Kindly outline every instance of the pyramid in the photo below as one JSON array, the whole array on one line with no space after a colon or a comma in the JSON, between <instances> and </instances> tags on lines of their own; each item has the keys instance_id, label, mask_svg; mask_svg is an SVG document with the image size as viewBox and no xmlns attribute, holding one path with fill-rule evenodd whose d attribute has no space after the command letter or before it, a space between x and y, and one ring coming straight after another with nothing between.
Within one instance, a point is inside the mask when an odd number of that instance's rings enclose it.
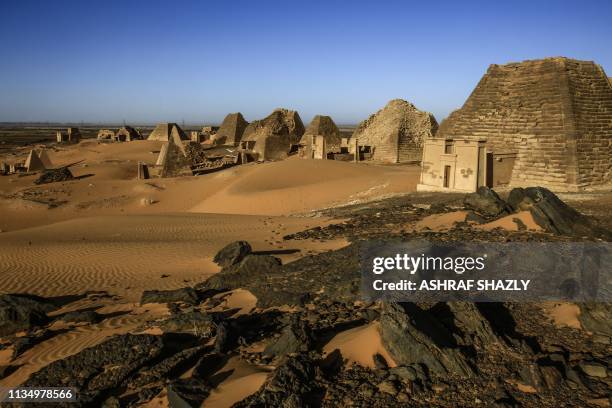
<instances>
[{"instance_id":1,"label":"pyramid","mask_svg":"<svg viewBox=\"0 0 612 408\"><path fill-rule=\"evenodd\" d=\"M371 159L375 161L391 163L418 162L422 157L423 140L434 135L438 127L435 117L430 113L418 110L413 104L401 99L393 99L383 108L358 125L352 136L351 141L357 140L358 146L368 146L372 154ZM348 143L352 148L351 153L354 153L354 143Z\"/></svg>"},{"instance_id":2,"label":"pyramid","mask_svg":"<svg viewBox=\"0 0 612 408\"><path fill-rule=\"evenodd\" d=\"M45 167L35 150L30 150L24 166L25 167L27 172L41 171L46 169L45 168Z\"/></svg>"},{"instance_id":3,"label":"pyramid","mask_svg":"<svg viewBox=\"0 0 612 408\"><path fill-rule=\"evenodd\" d=\"M338 128L330 116L316 115L309 124L300 140L300 148L303 149L303 157L312 157L313 139L319 136L323 136L325 147L325 153L334 152L340 152L341 142L341 136Z\"/></svg>"},{"instance_id":4,"label":"pyramid","mask_svg":"<svg viewBox=\"0 0 612 408\"><path fill-rule=\"evenodd\" d=\"M258 155L258 160L273 160L285 158L293 145L297 145L305 130L299 114L295 111L279 108L274 111L264 119L255 121L249 124L245 130L243 135L241 144L245 147Z\"/></svg>"},{"instance_id":5,"label":"pyramid","mask_svg":"<svg viewBox=\"0 0 612 408\"><path fill-rule=\"evenodd\" d=\"M435 138L486 140L487 151L495 153L510 153L516 156L510 177L510 186L543 186L556 191L580 190L585 187L606 184L612 177L612 87L603 69L592 61L581 61L560 57L498 65L491 65L463 106L448 117L441 125Z\"/></svg>"},{"instance_id":6,"label":"pyramid","mask_svg":"<svg viewBox=\"0 0 612 408\"><path fill-rule=\"evenodd\" d=\"M175 123L159 123L155 128L148 137L147 140L168 141L171 137L178 138L178 140L189 140L189 139L182 129Z\"/></svg>"},{"instance_id":7,"label":"pyramid","mask_svg":"<svg viewBox=\"0 0 612 408\"><path fill-rule=\"evenodd\" d=\"M45 168L49 168L53 167L52 163L47 153L46 149L41 149L36 152L40 160Z\"/></svg>"},{"instance_id":8,"label":"pyramid","mask_svg":"<svg viewBox=\"0 0 612 408\"><path fill-rule=\"evenodd\" d=\"M241 140L244 132L249 123L244 118L240 112L235 113L231 113L226 116L217 132L214 136L215 143L220 144L237 146Z\"/></svg>"},{"instance_id":9,"label":"pyramid","mask_svg":"<svg viewBox=\"0 0 612 408\"><path fill-rule=\"evenodd\" d=\"M180 139L176 141L177 136L171 137L169 141L163 145L156 164L161 166L160 177L174 177L184 175L192 175L191 169L190 167L191 163L186 154L185 149Z\"/></svg>"}]
</instances>

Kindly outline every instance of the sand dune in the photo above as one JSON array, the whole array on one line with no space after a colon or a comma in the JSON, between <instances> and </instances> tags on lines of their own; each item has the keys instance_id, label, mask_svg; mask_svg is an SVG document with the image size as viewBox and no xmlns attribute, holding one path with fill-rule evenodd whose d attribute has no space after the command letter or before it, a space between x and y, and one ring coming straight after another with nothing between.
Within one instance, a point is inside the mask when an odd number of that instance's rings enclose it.
<instances>
[{"instance_id":1,"label":"sand dune","mask_svg":"<svg viewBox=\"0 0 612 408\"><path fill-rule=\"evenodd\" d=\"M418 166L388 166L350 163L327 160L305 160L295 157L282 161L251 166L248 173L234 179L218 192L205 199L190 210L195 212L264 214L273 215L299 213L346 203L364 201L390 194L414 191L418 177Z\"/></svg>"},{"instance_id":2,"label":"sand dune","mask_svg":"<svg viewBox=\"0 0 612 408\"><path fill-rule=\"evenodd\" d=\"M142 180L136 180L137 161L154 164L162 142L138 141L128 143L98 144L93 141L85 141L76 146L63 147L48 154L55 166L85 160L71 169L77 180L38 186L32 183L38 175L0 177L0 212L5 216L0 219L0 230L11 231L77 218L104 215L156 214L182 212L271 215L284 215L307 212L341 204L361 202L393 194L415 191L419 175L419 166L398 166L343 162L327 160L305 160L294 157L280 162L252 163L201 176Z\"/></svg>"},{"instance_id":3,"label":"sand dune","mask_svg":"<svg viewBox=\"0 0 612 408\"><path fill-rule=\"evenodd\" d=\"M282 241L283 235L329 222L323 219L203 214L166 214L168 215L106 216L77 219L44 226L0 234L0 288L3 293L30 293L45 296L78 294L91 290L104 290L131 300L137 300L144 289L171 289L191 285L203 280L219 269L211 260L217 251L229 242L241 239L250 241L256 250L292 249L292 243ZM332 243L299 243L302 251L326 250ZM298 253L279 255L286 261L302 256Z\"/></svg>"}]
</instances>

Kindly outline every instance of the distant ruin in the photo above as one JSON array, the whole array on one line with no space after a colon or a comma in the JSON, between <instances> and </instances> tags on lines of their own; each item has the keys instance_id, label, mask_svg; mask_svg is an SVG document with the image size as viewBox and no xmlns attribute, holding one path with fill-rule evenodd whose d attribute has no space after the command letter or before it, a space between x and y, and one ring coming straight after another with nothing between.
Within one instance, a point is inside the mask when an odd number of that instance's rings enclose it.
<instances>
[{"instance_id":1,"label":"distant ruin","mask_svg":"<svg viewBox=\"0 0 612 408\"><path fill-rule=\"evenodd\" d=\"M329 155L336 153L340 153L342 141L340 131L330 116L316 115L306 129L299 143L299 156L304 158L317 159L327 159Z\"/></svg>"},{"instance_id":2,"label":"distant ruin","mask_svg":"<svg viewBox=\"0 0 612 408\"><path fill-rule=\"evenodd\" d=\"M169 141L170 139L179 140L189 140L189 139L182 129L175 123L159 123L155 128L148 137L147 140L165 141Z\"/></svg>"},{"instance_id":3,"label":"distant ruin","mask_svg":"<svg viewBox=\"0 0 612 408\"><path fill-rule=\"evenodd\" d=\"M115 141L123 142L127 142L135 140L141 140L142 136L139 131L130 126L124 126L115 133L114 138Z\"/></svg>"},{"instance_id":4,"label":"distant ruin","mask_svg":"<svg viewBox=\"0 0 612 408\"><path fill-rule=\"evenodd\" d=\"M97 136L97 140L107 141L105 140L116 142L127 142L135 140L141 140L142 136L139 131L130 126L124 126L115 132L110 129L100 129Z\"/></svg>"},{"instance_id":5,"label":"distant ruin","mask_svg":"<svg viewBox=\"0 0 612 408\"><path fill-rule=\"evenodd\" d=\"M79 129L75 127L69 127L64 131L58 130L56 133L56 142L59 143L75 143L73 144L79 143L81 136Z\"/></svg>"},{"instance_id":6,"label":"distant ruin","mask_svg":"<svg viewBox=\"0 0 612 408\"><path fill-rule=\"evenodd\" d=\"M115 134L113 130L109 129L100 129L98 132L97 136L97 140L113 140Z\"/></svg>"},{"instance_id":7,"label":"distant ruin","mask_svg":"<svg viewBox=\"0 0 612 408\"><path fill-rule=\"evenodd\" d=\"M261 120L254 121L248 125L244 132L241 143L241 148L249 154L253 155L256 160L276 160L286 158L293 150L297 151L297 146L301 137L304 133L305 129L299 114L295 111L280 108L275 110L267 117Z\"/></svg>"},{"instance_id":8,"label":"distant ruin","mask_svg":"<svg viewBox=\"0 0 612 408\"><path fill-rule=\"evenodd\" d=\"M216 133L214 137L215 144L238 146L239 145L245 130L249 124L240 112L228 114L224 119L219 129Z\"/></svg>"},{"instance_id":9,"label":"distant ruin","mask_svg":"<svg viewBox=\"0 0 612 408\"><path fill-rule=\"evenodd\" d=\"M389 163L399 163L420 162L422 155L423 140L434 135L438 127L437 121L432 114L418 110L413 104L401 99L396 99L391 101L383 108L358 125L349 142L349 152L357 155L357 160L370 160Z\"/></svg>"},{"instance_id":10,"label":"distant ruin","mask_svg":"<svg viewBox=\"0 0 612 408\"><path fill-rule=\"evenodd\" d=\"M463 175L486 172L481 179L483 184L491 187L508 186L517 187L535 185L544 186L555 191L575 191L588 187L604 185L612 180L612 85L602 68L593 62L558 57L501 65L491 65L461 109L454 112L442 123L435 138L458 146L466 140L486 143L486 162L465 163L459 170ZM420 189L439 188L449 184L447 177L450 173L445 164L454 152L450 151L442 154L424 155Z\"/></svg>"}]
</instances>

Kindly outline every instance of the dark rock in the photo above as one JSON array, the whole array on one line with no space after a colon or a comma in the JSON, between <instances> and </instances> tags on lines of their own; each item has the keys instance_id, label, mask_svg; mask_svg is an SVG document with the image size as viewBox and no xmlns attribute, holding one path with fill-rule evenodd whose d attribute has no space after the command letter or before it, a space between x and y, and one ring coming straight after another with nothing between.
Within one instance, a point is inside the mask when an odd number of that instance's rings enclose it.
<instances>
[{"instance_id":1,"label":"dark rock","mask_svg":"<svg viewBox=\"0 0 612 408\"><path fill-rule=\"evenodd\" d=\"M606 367L600 364L587 362L583 362L579 364L581 371L590 377L603 378L607 378L607 371Z\"/></svg>"},{"instance_id":2,"label":"dark rock","mask_svg":"<svg viewBox=\"0 0 612 408\"><path fill-rule=\"evenodd\" d=\"M134 335L129 334L113 337L98 345L85 349L74 355L51 363L32 375L23 386L36 387L47 387L51 384L57 387L74 387L78 389L79 395L78 406L91 406L99 404L107 397L106 393L120 385L128 375L146 363L158 357L162 351L163 343L161 336L147 335Z\"/></svg>"},{"instance_id":3,"label":"dark rock","mask_svg":"<svg viewBox=\"0 0 612 408\"><path fill-rule=\"evenodd\" d=\"M449 330L453 332L461 345L475 345L481 349L499 341L489 323L474 303L468 302L450 302L446 303L440 303L428 311L437 317Z\"/></svg>"},{"instance_id":4,"label":"dark rock","mask_svg":"<svg viewBox=\"0 0 612 408\"><path fill-rule=\"evenodd\" d=\"M473 222L477 224L483 224L487 222L487 219L479 215L472 211L469 211L466 216L465 222Z\"/></svg>"},{"instance_id":5,"label":"dark rock","mask_svg":"<svg viewBox=\"0 0 612 408\"><path fill-rule=\"evenodd\" d=\"M18 365L0 365L0 379L2 379L7 377L17 370L20 366Z\"/></svg>"},{"instance_id":6,"label":"dark rock","mask_svg":"<svg viewBox=\"0 0 612 408\"><path fill-rule=\"evenodd\" d=\"M381 335L383 342L396 362L402 365L423 364L432 373L439 375L446 375L451 374L466 377L473 375L473 370L460 350L452 335L436 318L426 311L411 303L400 304L396 303L384 303L381 318Z\"/></svg>"},{"instance_id":7,"label":"dark rock","mask_svg":"<svg viewBox=\"0 0 612 408\"><path fill-rule=\"evenodd\" d=\"M15 358L38 344L49 339L58 333L50 330L43 330L27 336L17 337L13 343L13 358Z\"/></svg>"},{"instance_id":8,"label":"dark rock","mask_svg":"<svg viewBox=\"0 0 612 408\"><path fill-rule=\"evenodd\" d=\"M509 213L508 204L499 197L495 191L485 186L480 186L476 192L466 195L464 199L464 206L469 209L476 211L478 213L488 217L495 217Z\"/></svg>"},{"instance_id":9,"label":"dark rock","mask_svg":"<svg viewBox=\"0 0 612 408\"><path fill-rule=\"evenodd\" d=\"M315 381L317 369L315 364L311 359L304 355L298 355L294 357L287 357L276 369L260 389L259 391L234 405L235 408L244 407L311 407L320 406L321 403L322 391Z\"/></svg>"},{"instance_id":10,"label":"dark rock","mask_svg":"<svg viewBox=\"0 0 612 408\"><path fill-rule=\"evenodd\" d=\"M234 335L235 334L232 329L229 322L222 322L217 326L214 348L216 352L223 353L228 351L235 347L237 340Z\"/></svg>"},{"instance_id":11,"label":"dark rock","mask_svg":"<svg viewBox=\"0 0 612 408\"><path fill-rule=\"evenodd\" d=\"M279 338L265 348L264 354L275 356L283 356L291 353L306 352L312 347L313 341L310 330L307 324L297 316L292 316L291 323L284 327Z\"/></svg>"},{"instance_id":12,"label":"dark rock","mask_svg":"<svg viewBox=\"0 0 612 408\"><path fill-rule=\"evenodd\" d=\"M202 403L208 396L213 388L212 386L200 380L191 378L193 379L182 379L176 380L167 386L167 396L170 408L191 408L200 407Z\"/></svg>"},{"instance_id":13,"label":"dark rock","mask_svg":"<svg viewBox=\"0 0 612 408\"><path fill-rule=\"evenodd\" d=\"M188 311L173 315L169 318L159 323L160 329L165 333L187 333L203 339L212 338L215 334L216 326L211 316L206 313L198 311Z\"/></svg>"},{"instance_id":14,"label":"dark rock","mask_svg":"<svg viewBox=\"0 0 612 408\"><path fill-rule=\"evenodd\" d=\"M28 330L33 327L43 325L49 322L47 313L57 308L54 304L42 298L34 296L11 294L0 295L0 336L5 336L23 330Z\"/></svg>"},{"instance_id":15,"label":"dark rock","mask_svg":"<svg viewBox=\"0 0 612 408\"><path fill-rule=\"evenodd\" d=\"M129 385L134 388L139 388L145 385L171 377L171 374L178 372L181 368L185 369L196 361L205 351L205 346L198 346L186 349L179 352L146 369L140 370L136 378L130 381Z\"/></svg>"},{"instance_id":16,"label":"dark rock","mask_svg":"<svg viewBox=\"0 0 612 408\"><path fill-rule=\"evenodd\" d=\"M113 396L111 396L105 400L101 406L103 407L101 408L121 408L121 404L119 399Z\"/></svg>"},{"instance_id":17,"label":"dark rock","mask_svg":"<svg viewBox=\"0 0 612 408\"><path fill-rule=\"evenodd\" d=\"M213 352L205 355L200 359L194 367L193 372L193 376L203 380L207 380L210 377L216 372L224 366L228 359L225 355L218 353Z\"/></svg>"},{"instance_id":18,"label":"dark rock","mask_svg":"<svg viewBox=\"0 0 612 408\"><path fill-rule=\"evenodd\" d=\"M70 170L66 167L55 169L50 169L44 170L37 180L34 181L35 184L43 184L73 180L74 177Z\"/></svg>"},{"instance_id":19,"label":"dark rock","mask_svg":"<svg viewBox=\"0 0 612 408\"><path fill-rule=\"evenodd\" d=\"M242 287L248 287L249 282L256 280L262 280L269 274L278 273L281 269L281 262L278 258L268 255L254 255L250 254L237 264L232 265L224 269L207 280L204 284L198 285L197 289L234 289Z\"/></svg>"},{"instance_id":20,"label":"dark rock","mask_svg":"<svg viewBox=\"0 0 612 408\"><path fill-rule=\"evenodd\" d=\"M588 303L578 303L581 312L578 317L582 326L587 330L594 333L599 333L612 338L612 304L601 302L590 302Z\"/></svg>"},{"instance_id":21,"label":"dark rock","mask_svg":"<svg viewBox=\"0 0 612 408\"><path fill-rule=\"evenodd\" d=\"M321 361L319 365L326 375L333 378L337 374L342 370L344 365L344 361L341 353L339 349L336 349L330 353Z\"/></svg>"},{"instance_id":22,"label":"dark rock","mask_svg":"<svg viewBox=\"0 0 612 408\"><path fill-rule=\"evenodd\" d=\"M376 353L373 357L374 362L377 369L384 369L388 368L388 364L385 358L380 353Z\"/></svg>"},{"instance_id":23,"label":"dark rock","mask_svg":"<svg viewBox=\"0 0 612 408\"><path fill-rule=\"evenodd\" d=\"M55 320L60 320L65 322L76 323L85 323L94 324L100 321L103 317L94 311L72 311L74 312L69 312L60 316Z\"/></svg>"},{"instance_id":24,"label":"dark rock","mask_svg":"<svg viewBox=\"0 0 612 408\"><path fill-rule=\"evenodd\" d=\"M580 213L566 204L548 189L541 187L531 187L527 188L516 188L512 190L509 196L509 204L514 211L525 210L530 211L536 223L548 232L570 236L582 236L602 238L608 240L612 240L612 233L598 226L588 217Z\"/></svg>"},{"instance_id":25,"label":"dark rock","mask_svg":"<svg viewBox=\"0 0 612 408\"><path fill-rule=\"evenodd\" d=\"M232 265L236 264L242 261L247 255L251 254L252 249L249 243L245 241L236 241L229 244L219 251L215 256L213 260L217 264L222 267L228 267Z\"/></svg>"},{"instance_id":26,"label":"dark rock","mask_svg":"<svg viewBox=\"0 0 612 408\"><path fill-rule=\"evenodd\" d=\"M148 303L164 303L181 302L193 305L198 303L199 299L196 290L190 287L180 288L181 289L163 291L153 290L143 292L140 302L141 305Z\"/></svg>"},{"instance_id":27,"label":"dark rock","mask_svg":"<svg viewBox=\"0 0 612 408\"><path fill-rule=\"evenodd\" d=\"M369 309L364 309L359 312L359 313L367 322L371 322L377 319L380 315L380 313L376 310L368 308Z\"/></svg>"}]
</instances>

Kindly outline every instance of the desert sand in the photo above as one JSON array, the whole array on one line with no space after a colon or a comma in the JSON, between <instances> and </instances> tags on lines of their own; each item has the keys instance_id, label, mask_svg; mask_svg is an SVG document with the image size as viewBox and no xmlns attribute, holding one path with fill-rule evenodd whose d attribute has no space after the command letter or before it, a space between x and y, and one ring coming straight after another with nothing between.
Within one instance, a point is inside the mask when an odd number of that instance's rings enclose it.
<instances>
[{"instance_id":1,"label":"desert sand","mask_svg":"<svg viewBox=\"0 0 612 408\"><path fill-rule=\"evenodd\" d=\"M50 329L62 332L31 348L10 363L22 366L17 371L0 381L1 386L19 385L32 373L51 362L72 355L113 335L133 332L145 323L154 324L146 333L155 334L154 321L168 312L160 305L137 305L143 290L168 290L197 284L220 270L212 261L214 254L229 242L247 239L255 251L266 251L279 257L285 263L305 255L347 246L345 238L322 242L311 240L296 242L283 240L283 236L317 226L324 226L335 220L308 214L320 209L348 203L356 203L414 190L418 176L418 166L384 166L292 158L283 161L260 164L253 163L202 176L141 180L136 179L136 162L154 163L163 142L145 141L106 144L86 139L76 146L60 146L47 151L53 167L83 161L70 169L77 180L36 186L34 175L0 177L0 288L3 293L24 293L52 297L91 293L86 297L69 304L56 313L95 308L105 318L98 324L54 324ZM206 405L218 407L228 406L256 390L265 380L267 372L230 360L232 373L211 395ZM245 289L222 295L222 303L215 310L237 309L236 315L251 312L257 299ZM356 344L349 332L333 342L348 350L354 349ZM356 331L357 339L367 340L376 339L374 328ZM371 355L348 354L350 359L370 365ZM0 353L0 364L8 364L13 349L7 348ZM379 340L364 352L381 352ZM163 394L156 401L163 402Z\"/></svg>"},{"instance_id":2,"label":"desert sand","mask_svg":"<svg viewBox=\"0 0 612 408\"><path fill-rule=\"evenodd\" d=\"M343 357L347 360L345 364L350 365L354 363L367 367L375 368L374 358L373 360L374 355L378 354L382 355L390 367L397 366L388 352L383 346L379 331L379 322L373 323L347 330L338 334L328 343L324 347L324 353L330 353L337 349L339 349Z\"/></svg>"},{"instance_id":3,"label":"desert sand","mask_svg":"<svg viewBox=\"0 0 612 408\"><path fill-rule=\"evenodd\" d=\"M24 292L45 296L57 296L84 292L93 288L119 295L133 301L146 289L171 289L202 280L219 269L210 261L215 252L231 241L245 239L254 244L257 251L292 250L292 242L283 242L284 235L329 223L328 219L286 216L350 202L358 202L392 194L414 190L418 167L372 165L293 158L283 161L260 164L253 163L198 177L136 180L136 162L154 163L162 143L154 141L107 144L86 140L75 146L61 147L49 152L50 160L55 166L84 160L71 170L78 180L37 186L32 183L36 175L0 177L0 212L6 215L0 219L0 251L0 285L6 293ZM281 255L284 262L309 252L336 248L343 243L311 243L300 245L301 252L296 255Z\"/></svg>"}]
</instances>

